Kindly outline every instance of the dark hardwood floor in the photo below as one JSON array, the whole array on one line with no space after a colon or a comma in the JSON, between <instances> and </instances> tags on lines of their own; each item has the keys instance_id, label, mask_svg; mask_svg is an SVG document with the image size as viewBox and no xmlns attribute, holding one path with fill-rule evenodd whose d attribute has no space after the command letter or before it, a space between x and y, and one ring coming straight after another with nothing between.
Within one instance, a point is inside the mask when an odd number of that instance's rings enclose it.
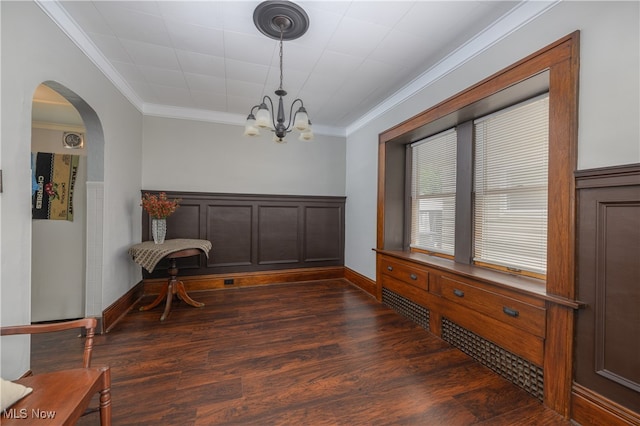
<instances>
[{"instance_id":1,"label":"dark hardwood floor","mask_svg":"<svg viewBox=\"0 0 640 426\"><path fill-rule=\"evenodd\" d=\"M132 311L108 334L95 337L93 365L109 364L112 370L113 423L117 425L378 425L570 425L560 416L546 408L537 400L461 352L373 299L344 280L321 281L191 293L192 298L207 304L204 308L194 308L182 302L175 303L168 319L161 324L162 306L146 312ZM32 336L32 368L34 372L79 366L82 341L74 332L53 337ZM98 414L94 413L82 418L80 425L99 424Z\"/></svg>"}]
</instances>

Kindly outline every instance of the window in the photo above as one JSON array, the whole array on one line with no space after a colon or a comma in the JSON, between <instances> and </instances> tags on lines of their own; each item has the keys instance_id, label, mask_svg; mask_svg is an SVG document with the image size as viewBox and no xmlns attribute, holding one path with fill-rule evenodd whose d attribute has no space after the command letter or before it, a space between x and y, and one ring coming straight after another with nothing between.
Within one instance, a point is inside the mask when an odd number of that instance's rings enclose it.
<instances>
[{"instance_id":1,"label":"window","mask_svg":"<svg viewBox=\"0 0 640 426\"><path fill-rule=\"evenodd\" d=\"M545 275L546 271L547 239L547 212L549 108L548 94L474 121L475 134L474 223L474 262L481 264L498 265L519 272L523 270Z\"/></svg>"},{"instance_id":2,"label":"window","mask_svg":"<svg viewBox=\"0 0 640 426\"><path fill-rule=\"evenodd\" d=\"M410 145L411 218L410 247L412 251L422 251L453 258L457 261L514 272L541 278L546 274L548 199L549 105L549 95L546 93L482 117L460 123L453 128L426 138Z\"/></svg>"},{"instance_id":3,"label":"window","mask_svg":"<svg viewBox=\"0 0 640 426\"><path fill-rule=\"evenodd\" d=\"M411 192L412 213L411 234L411 247L443 254L454 255L455 226L456 182L456 132L454 128L415 143L411 145L411 159L412 163Z\"/></svg>"}]
</instances>

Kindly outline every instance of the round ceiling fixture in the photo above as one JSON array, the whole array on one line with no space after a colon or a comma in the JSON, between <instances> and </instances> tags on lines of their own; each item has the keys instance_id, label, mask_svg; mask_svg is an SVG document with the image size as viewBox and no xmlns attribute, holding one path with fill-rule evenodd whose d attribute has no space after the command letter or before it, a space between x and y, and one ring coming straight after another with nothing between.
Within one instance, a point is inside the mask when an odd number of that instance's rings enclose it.
<instances>
[{"instance_id":1,"label":"round ceiling fixture","mask_svg":"<svg viewBox=\"0 0 640 426\"><path fill-rule=\"evenodd\" d=\"M280 40L281 36L283 40L293 40L298 38L306 32L309 26L309 19L307 14L300 6L288 1L265 1L257 6L254 12L253 17L254 23L260 32L273 39Z\"/></svg>"}]
</instances>

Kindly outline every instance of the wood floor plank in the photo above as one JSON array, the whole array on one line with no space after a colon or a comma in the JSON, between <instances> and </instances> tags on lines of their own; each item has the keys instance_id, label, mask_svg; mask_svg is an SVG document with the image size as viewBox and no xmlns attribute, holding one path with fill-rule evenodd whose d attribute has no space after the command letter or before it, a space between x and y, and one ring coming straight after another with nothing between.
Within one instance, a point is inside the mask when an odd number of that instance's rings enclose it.
<instances>
[{"instance_id":1,"label":"wood floor plank","mask_svg":"<svg viewBox=\"0 0 640 426\"><path fill-rule=\"evenodd\" d=\"M112 377L113 425L120 425L351 425L467 425L476 424L567 425L571 424L546 408L537 400L442 340L378 302L344 280L321 281L229 289L192 293L193 298L206 304L203 308L194 308L176 300L168 318L160 323L161 307L148 311L133 310L107 334L95 337L93 365L110 364ZM32 336L32 369L37 372L76 366L69 357L81 354L82 342L77 333L67 333L54 337ZM97 425L100 421L95 413L80 420L80 425Z\"/></svg>"}]
</instances>

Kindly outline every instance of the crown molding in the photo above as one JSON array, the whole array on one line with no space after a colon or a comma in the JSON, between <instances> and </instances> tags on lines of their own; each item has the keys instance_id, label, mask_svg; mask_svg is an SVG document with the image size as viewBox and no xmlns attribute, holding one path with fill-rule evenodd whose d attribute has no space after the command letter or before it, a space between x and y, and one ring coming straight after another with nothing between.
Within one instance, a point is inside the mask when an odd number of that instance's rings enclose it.
<instances>
[{"instance_id":1,"label":"crown molding","mask_svg":"<svg viewBox=\"0 0 640 426\"><path fill-rule=\"evenodd\" d=\"M350 135L395 107L425 88L433 84L494 45L498 42L558 4L561 0L544 1L530 0L525 0L476 36L444 58L394 94L346 127L346 136Z\"/></svg>"},{"instance_id":2,"label":"crown molding","mask_svg":"<svg viewBox=\"0 0 640 426\"><path fill-rule=\"evenodd\" d=\"M235 125L244 127L246 122L246 116L242 115L208 110L169 106L165 105L145 103L142 111L145 116L151 116L209 122L224 124ZM345 137L346 136L343 128L318 125L313 124L313 133L329 136Z\"/></svg>"},{"instance_id":3,"label":"crown molding","mask_svg":"<svg viewBox=\"0 0 640 426\"><path fill-rule=\"evenodd\" d=\"M104 56L86 34L70 16L57 0L34 0L36 3L80 49L94 64L131 103L136 108L142 112L144 102L127 83L124 79Z\"/></svg>"},{"instance_id":4,"label":"crown molding","mask_svg":"<svg viewBox=\"0 0 640 426\"><path fill-rule=\"evenodd\" d=\"M346 128L342 128L322 125L318 124L313 124L313 133L322 135L339 137L346 138Z\"/></svg>"},{"instance_id":5,"label":"crown molding","mask_svg":"<svg viewBox=\"0 0 640 426\"><path fill-rule=\"evenodd\" d=\"M246 118L238 114L234 114L223 112L202 109L179 107L159 104L143 103L142 113L146 116L151 116L199 121L210 122L235 125L244 126Z\"/></svg>"}]
</instances>

